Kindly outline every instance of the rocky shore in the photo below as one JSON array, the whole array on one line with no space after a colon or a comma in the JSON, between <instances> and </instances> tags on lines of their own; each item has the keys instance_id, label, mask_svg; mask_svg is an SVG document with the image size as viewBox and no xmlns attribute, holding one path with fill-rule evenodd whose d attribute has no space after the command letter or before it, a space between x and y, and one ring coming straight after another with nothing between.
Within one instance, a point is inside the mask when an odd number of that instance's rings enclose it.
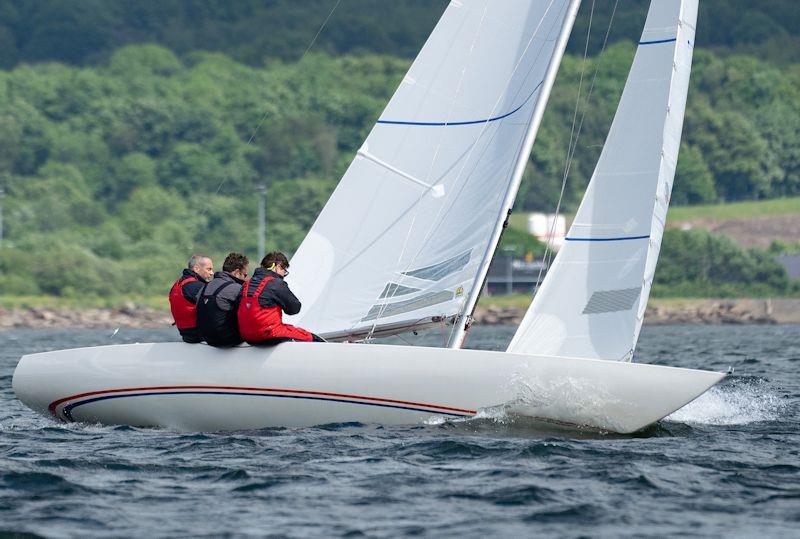
<instances>
[{"instance_id":1,"label":"rocky shore","mask_svg":"<svg viewBox=\"0 0 800 539\"><path fill-rule=\"evenodd\" d=\"M148 328L167 327L172 324L172 318L169 312L145 307L130 303L117 308L96 308L72 309L39 307L35 308L7 309L0 307L0 330L14 328L34 328L38 329L57 328Z\"/></svg>"},{"instance_id":2,"label":"rocky shore","mask_svg":"<svg viewBox=\"0 0 800 539\"><path fill-rule=\"evenodd\" d=\"M645 319L646 324L800 324L800 299L746 299L726 300L704 299L656 301L648 308ZM169 327L173 320L168 312L129 303L117 308L58 309L52 308L0 309L0 330L15 328L148 328ZM478 307L476 314L476 323L484 325L519 324L526 310L518 307L488 307Z\"/></svg>"},{"instance_id":3,"label":"rocky shore","mask_svg":"<svg viewBox=\"0 0 800 539\"><path fill-rule=\"evenodd\" d=\"M662 302L657 301L648 307L645 317L645 324L661 325L674 324L800 324L800 299L734 299L730 300L710 299L689 299ZM525 313L525 309L514 307L490 307L476 310L476 322L482 324L519 324Z\"/></svg>"}]
</instances>

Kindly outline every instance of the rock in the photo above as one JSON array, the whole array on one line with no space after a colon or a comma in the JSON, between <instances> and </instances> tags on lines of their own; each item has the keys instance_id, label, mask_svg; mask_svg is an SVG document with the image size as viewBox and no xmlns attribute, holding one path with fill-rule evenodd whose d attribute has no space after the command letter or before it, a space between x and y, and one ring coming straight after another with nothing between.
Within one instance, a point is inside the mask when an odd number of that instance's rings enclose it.
<instances>
[{"instance_id":1,"label":"rock","mask_svg":"<svg viewBox=\"0 0 800 539\"><path fill-rule=\"evenodd\" d=\"M777 323L800 324L800 298L786 298L788 299L758 300L753 299L727 300L702 299L660 304L647 309L645 319L646 324L773 324ZM169 327L172 322L170 312L143 307L130 301L115 309L97 308L76 310L40 308L18 309L0 308L0 329L21 328L146 328ZM475 315L475 322L482 325L519 325L527 309L511 307L488 306L477 308Z\"/></svg>"},{"instance_id":2,"label":"rock","mask_svg":"<svg viewBox=\"0 0 800 539\"><path fill-rule=\"evenodd\" d=\"M73 309L57 309L41 308L17 309L0 309L0 328L78 328L157 327L167 327L173 322L169 313L153 309L138 307L134 304L130 304L118 309L94 308L77 310Z\"/></svg>"}]
</instances>

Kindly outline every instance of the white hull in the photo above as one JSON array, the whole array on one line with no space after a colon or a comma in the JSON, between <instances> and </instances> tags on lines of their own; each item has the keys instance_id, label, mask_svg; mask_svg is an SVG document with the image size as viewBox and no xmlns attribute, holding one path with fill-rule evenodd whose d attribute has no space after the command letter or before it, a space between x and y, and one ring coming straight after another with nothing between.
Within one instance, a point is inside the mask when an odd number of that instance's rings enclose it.
<instances>
[{"instance_id":1,"label":"white hull","mask_svg":"<svg viewBox=\"0 0 800 539\"><path fill-rule=\"evenodd\" d=\"M35 410L63 420L123 425L165 427L191 431L239 430L281 426L297 427L346 422L393 424L416 424L434 417L470 417L483 409L506 406L515 413L539 419L630 434L664 417L693 400L725 376L721 373L623 362L532 356L486 351L361 344L286 343L272 348L239 347L230 350L180 343L161 343L102 346L24 355L14 373L13 388L20 400Z\"/></svg>"}]
</instances>

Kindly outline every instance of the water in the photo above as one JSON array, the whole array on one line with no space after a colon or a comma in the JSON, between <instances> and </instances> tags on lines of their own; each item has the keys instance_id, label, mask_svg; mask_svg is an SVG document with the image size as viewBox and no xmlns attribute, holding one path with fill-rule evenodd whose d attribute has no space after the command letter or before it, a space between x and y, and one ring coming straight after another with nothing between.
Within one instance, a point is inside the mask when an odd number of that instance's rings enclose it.
<instances>
[{"instance_id":1,"label":"water","mask_svg":"<svg viewBox=\"0 0 800 539\"><path fill-rule=\"evenodd\" d=\"M649 430L632 436L539 432L524 421L502 415L402 428L349 424L300 429L276 429L220 434L185 434L163 430L56 423L29 410L15 399L10 386L13 369L21 354L64 347L156 340L173 340L172 331L122 330L112 338L112 331L0 331L0 396L5 414L0 421L0 532L24 532L51 537L98 536L288 536L292 537L503 536L656 536L799 537L800 521L800 326L645 327L639 347L640 361L687 367L737 370L719 386ZM514 328L476 328L469 343L476 348L502 349Z\"/></svg>"}]
</instances>

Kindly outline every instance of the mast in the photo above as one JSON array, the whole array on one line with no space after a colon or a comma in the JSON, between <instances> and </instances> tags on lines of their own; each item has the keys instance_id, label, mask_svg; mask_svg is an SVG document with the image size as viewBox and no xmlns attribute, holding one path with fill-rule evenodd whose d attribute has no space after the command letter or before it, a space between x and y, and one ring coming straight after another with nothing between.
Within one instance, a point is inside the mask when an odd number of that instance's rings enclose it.
<instances>
[{"instance_id":1,"label":"mast","mask_svg":"<svg viewBox=\"0 0 800 539\"><path fill-rule=\"evenodd\" d=\"M550 60L542 87L542 97L537 100L533 112L530 124L514 169L511 182L506 193L498 222L479 266L477 279L467 299L465 308L460 318L456 321L458 325L449 345L450 348L461 348L464 342L472 321L472 316L484 285L491 261L508 221L536 136L554 82L580 5L580 0L572 0L568 8L568 13L558 38L555 53Z\"/></svg>"}]
</instances>

